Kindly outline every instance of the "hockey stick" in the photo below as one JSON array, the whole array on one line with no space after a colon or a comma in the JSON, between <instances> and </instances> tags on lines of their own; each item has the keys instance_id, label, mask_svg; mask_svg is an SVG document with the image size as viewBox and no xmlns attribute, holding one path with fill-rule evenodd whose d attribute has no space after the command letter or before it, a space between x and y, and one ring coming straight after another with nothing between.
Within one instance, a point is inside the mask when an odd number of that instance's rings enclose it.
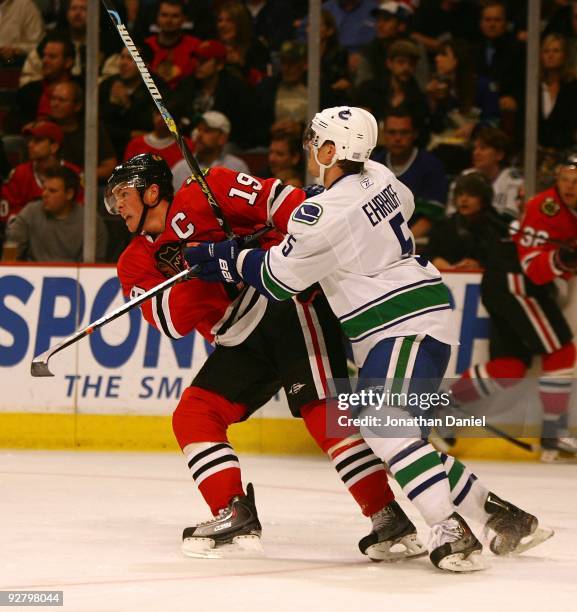
<instances>
[{"instance_id":1,"label":"hockey stick","mask_svg":"<svg viewBox=\"0 0 577 612\"><path fill-rule=\"evenodd\" d=\"M502 438L514 445L528 452L534 452L539 449L532 444L527 443L512 436L506 432L486 422L482 427L488 431L489 431L497 436ZM452 404L451 407L467 417L474 417L472 415L456 404Z\"/></svg>"},{"instance_id":2,"label":"hockey stick","mask_svg":"<svg viewBox=\"0 0 577 612\"><path fill-rule=\"evenodd\" d=\"M139 53L137 48L121 19L117 11L112 8L110 2L106 0L101 0L122 40L133 59L147 88L167 126L174 138L192 174L198 183L221 227L229 240L234 237L232 230L212 192L196 159L190 151L186 142L180 133L173 118L168 110L156 85Z\"/></svg>"},{"instance_id":3,"label":"hockey stick","mask_svg":"<svg viewBox=\"0 0 577 612\"><path fill-rule=\"evenodd\" d=\"M93 322L64 339L33 359L30 372L33 377L45 377L54 376L48 366L50 358L55 354L67 348L107 324L129 312L146 301L158 295L181 281L195 277L200 268L195 266L189 269L183 270L172 277L161 283ZM243 247L247 247L270 230L270 226L266 226L245 237Z\"/></svg>"},{"instance_id":4,"label":"hockey stick","mask_svg":"<svg viewBox=\"0 0 577 612\"><path fill-rule=\"evenodd\" d=\"M183 270L177 274L105 315L56 344L43 353L34 358L31 364L31 375L35 377L42 377L53 376L52 372L49 370L48 363L51 357L55 354L74 344L83 338L91 334L98 329L125 314L149 299L150 299L176 284L178 282L193 277L198 268L195 266L194 268Z\"/></svg>"}]
</instances>

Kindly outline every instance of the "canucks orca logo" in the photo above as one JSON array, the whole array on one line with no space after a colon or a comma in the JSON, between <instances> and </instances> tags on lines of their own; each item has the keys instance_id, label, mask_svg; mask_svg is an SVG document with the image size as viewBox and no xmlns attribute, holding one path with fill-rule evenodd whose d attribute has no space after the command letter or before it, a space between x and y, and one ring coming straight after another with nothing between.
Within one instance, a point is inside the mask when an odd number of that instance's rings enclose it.
<instances>
[{"instance_id":1,"label":"canucks orca logo","mask_svg":"<svg viewBox=\"0 0 577 612\"><path fill-rule=\"evenodd\" d=\"M347 109L340 111L338 114L339 118L343 119L344 120L348 120L351 116L352 114L350 110L348 109Z\"/></svg>"},{"instance_id":2,"label":"canucks orca logo","mask_svg":"<svg viewBox=\"0 0 577 612\"><path fill-rule=\"evenodd\" d=\"M322 206L311 202L306 202L294 211L291 218L296 222L312 225L316 224L322 214L323 210Z\"/></svg>"}]
</instances>

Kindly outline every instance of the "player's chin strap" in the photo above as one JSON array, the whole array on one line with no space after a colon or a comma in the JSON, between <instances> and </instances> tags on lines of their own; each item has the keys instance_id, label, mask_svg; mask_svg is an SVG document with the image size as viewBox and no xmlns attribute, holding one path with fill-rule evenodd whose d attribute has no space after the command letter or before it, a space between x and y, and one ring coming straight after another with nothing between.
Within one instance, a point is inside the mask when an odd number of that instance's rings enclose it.
<instances>
[{"instance_id":1,"label":"player's chin strap","mask_svg":"<svg viewBox=\"0 0 577 612\"><path fill-rule=\"evenodd\" d=\"M313 146L312 148L315 161L319 166L319 183L324 186L324 177L326 170L334 166L338 162L336 151L330 164L323 164L319 161L318 156L318 149Z\"/></svg>"},{"instance_id":2,"label":"player's chin strap","mask_svg":"<svg viewBox=\"0 0 577 612\"><path fill-rule=\"evenodd\" d=\"M140 235L143 231L144 224L146 220L147 215L150 209L157 207L163 199L160 194L155 204L149 205L145 203L144 198L144 194L147 188L140 192L143 208L137 228L135 231L136 236Z\"/></svg>"}]
</instances>

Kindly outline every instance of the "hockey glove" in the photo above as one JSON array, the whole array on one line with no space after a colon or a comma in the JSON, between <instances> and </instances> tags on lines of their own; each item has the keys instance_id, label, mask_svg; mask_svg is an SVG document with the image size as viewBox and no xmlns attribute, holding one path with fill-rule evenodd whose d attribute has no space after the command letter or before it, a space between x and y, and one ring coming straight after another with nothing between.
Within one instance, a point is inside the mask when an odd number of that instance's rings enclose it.
<instances>
[{"instance_id":1,"label":"hockey glove","mask_svg":"<svg viewBox=\"0 0 577 612\"><path fill-rule=\"evenodd\" d=\"M554 258L554 262L557 267L565 272L573 273L573 274L577 273L577 248L561 247L555 251L553 258Z\"/></svg>"},{"instance_id":2,"label":"hockey glove","mask_svg":"<svg viewBox=\"0 0 577 612\"><path fill-rule=\"evenodd\" d=\"M322 193L325 191L325 187L321 185L315 184L311 184L303 187L303 191L304 191L307 199L313 198L313 197Z\"/></svg>"},{"instance_id":3,"label":"hockey glove","mask_svg":"<svg viewBox=\"0 0 577 612\"><path fill-rule=\"evenodd\" d=\"M186 248L184 252L184 256L190 267L197 265L200 267L198 277L203 280L211 282L221 282L237 284L243 280L236 270L236 262L241 246L239 238L220 242L212 242L198 243L197 245Z\"/></svg>"},{"instance_id":4,"label":"hockey glove","mask_svg":"<svg viewBox=\"0 0 577 612\"><path fill-rule=\"evenodd\" d=\"M154 254L157 268L166 278L170 278L183 270L187 267L183 252L183 245L179 242L170 242L162 245Z\"/></svg>"}]
</instances>

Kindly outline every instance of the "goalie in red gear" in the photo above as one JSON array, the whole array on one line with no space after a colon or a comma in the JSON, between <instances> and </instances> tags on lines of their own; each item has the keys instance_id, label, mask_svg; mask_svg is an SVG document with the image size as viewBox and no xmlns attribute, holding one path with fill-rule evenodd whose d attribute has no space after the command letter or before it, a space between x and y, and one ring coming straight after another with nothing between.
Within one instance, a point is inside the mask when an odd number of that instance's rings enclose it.
<instances>
[{"instance_id":1,"label":"goalie in red gear","mask_svg":"<svg viewBox=\"0 0 577 612\"><path fill-rule=\"evenodd\" d=\"M389 549L395 540L404 542L407 556L425 551L417 541L415 528L395 502L382 464L358 435L347 438L328 438L325 425L325 406L328 378L347 379L346 361L338 324L323 295L316 292L282 304L271 304L250 287L227 288L193 278L175 285L141 307L146 320L174 340L196 330L217 346L183 394L173 416L173 429L196 484L216 519L184 530L182 551L193 556L204 556L207 542L209 547L261 536L252 487L243 490L239 460L227 437L228 426L246 419L283 387L293 416L302 417L313 438L332 461L338 473L365 515L373 519L373 531L361 541L361 550L375 559L389 558ZM149 289L183 269L182 245L194 240L221 240L225 236L197 182L191 177L173 198L171 173L165 162L158 156L143 153L117 166L108 183L105 200L109 212L121 215L130 231L136 235L118 261L118 273L125 296L133 296ZM245 236L274 218L277 227L286 227L288 212L280 205L294 201L294 206L286 206L289 212L306 198L303 191L282 185L278 179L263 180L222 168L213 168L205 178L236 235ZM280 241L280 235L270 234L261 241L264 246ZM383 532L381 526L392 523L395 530Z\"/></svg>"}]
</instances>

